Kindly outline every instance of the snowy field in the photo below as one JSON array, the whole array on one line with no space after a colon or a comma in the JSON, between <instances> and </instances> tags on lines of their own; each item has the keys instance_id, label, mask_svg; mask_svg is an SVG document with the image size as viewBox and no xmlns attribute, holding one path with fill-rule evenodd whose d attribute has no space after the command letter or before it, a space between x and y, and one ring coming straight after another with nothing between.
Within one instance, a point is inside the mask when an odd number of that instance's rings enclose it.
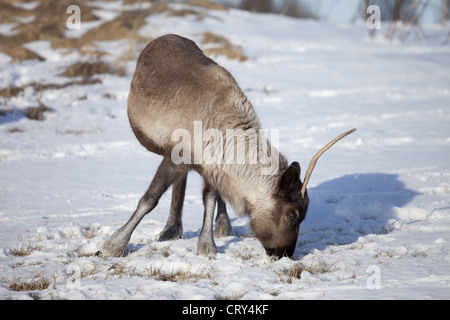
<instances>
[{"instance_id":1,"label":"snowy field","mask_svg":"<svg viewBox=\"0 0 450 320\"><path fill-rule=\"evenodd\" d=\"M241 46L246 58L241 61L220 55L212 57L232 73L253 104L265 128L279 130L280 151L291 161L299 161L304 172L313 154L333 137L354 127L359 130L340 142L320 159L309 185L310 204L307 216L301 227L294 259L271 260L248 228L248 218L236 216L229 207L234 236L215 240L219 251L215 259L196 255L196 246L202 223L202 181L194 172L189 175L183 218L184 236L180 241L155 242L168 217L171 191L165 194L154 211L145 217L134 233L123 258L100 259L94 255L99 244L128 220L155 173L161 158L146 151L132 134L126 114L126 101L137 55L146 43L133 41L132 57L121 64L125 71L121 74L96 74L97 83L81 84L84 79L57 76L74 62L90 60L80 50L54 49L48 39L28 42L23 45L45 60L13 61L9 55L0 52L0 88L22 88L20 93L0 97L0 299L450 299L450 45L443 43L448 31L441 26L423 26L426 36L419 41L413 34L405 41L384 39L382 33L370 41L365 23L335 24L233 10L209 10L198 7L175 5L173 9L197 12L183 16L161 12L147 16L137 32L142 38L153 38L168 33L176 33L192 39L202 48L209 48L201 42L205 31L224 36L234 45ZM123 10L141 9L142 4L124 5L119 2L96 2L95 13L101 20L81 23L81 30L65 30L65 37L74 39L105 21L113 19ZM130 46L130 39L96 42L96 49L106 53L100 58L114 66ZM50 108L42 122L26 117L26 108L40 105ZM14 35L14 23L0 23L0 33ZM81 82L62 86L69 81Z\"/></svg>"}]
</instances>

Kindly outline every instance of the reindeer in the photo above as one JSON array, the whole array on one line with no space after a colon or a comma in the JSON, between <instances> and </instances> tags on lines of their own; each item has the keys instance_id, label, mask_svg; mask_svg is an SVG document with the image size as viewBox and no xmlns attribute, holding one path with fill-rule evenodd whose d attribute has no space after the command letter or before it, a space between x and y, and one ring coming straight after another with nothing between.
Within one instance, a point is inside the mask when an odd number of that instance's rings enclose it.
<instances>
[{"instance_id":1,"label":"reindeer","mask_svg":"<svg viewBox=\"0 0 450 320\"><path fill-rule=\"evenodd\" d=\"M140 54L130 88L127 111L131 127L138 140L146 149L164 157L148 189L140 200L136 209L128 221L102 244L97 254L102 257L118 257L123 255L132 233L144 216L155 208L160 198L169 187L173 186L172 202L169 219L159 240L181 237L181 214L188 171L197 171L204 179L203 197L204 213L202 229L197 242L197 255L216 256L217 250L213 235L213 221L215 206L219 202L219 215L223 229L230 230L223 197L238 215L248 215L254 236L259 240L269 256L281 257L285 256L292 257L296 246L300 224L305 218L309 202L306 187L318 158L335 143L357 129L351 130L339 136L324 147L312 158L302 183L300 177L300 166L298 162L288 163L285 157L272 146L261 132L260 122L252 106L230 73L205 55L193 41L177 35L169 34L153 40ZM213 129L224 134L231 129L244 133L247 155L237 154L234 159L243 156L245 161L218 161L210 163L202 162L195 151L206 151L212 144L216 148L228 145L224 157L228 157L237 143L235 139L220 140L214 135L200 141L182 141L173 135L176 130L195 136L195 131L200 128L205 132ZM248 159L253 158L256 151L263 161L249 164ZM181 157L185 161L174 161L174 156ZM275 170L267 171L276 162ZM251 151L249 144L257 145Z\"/></svg>"}]
</instances>

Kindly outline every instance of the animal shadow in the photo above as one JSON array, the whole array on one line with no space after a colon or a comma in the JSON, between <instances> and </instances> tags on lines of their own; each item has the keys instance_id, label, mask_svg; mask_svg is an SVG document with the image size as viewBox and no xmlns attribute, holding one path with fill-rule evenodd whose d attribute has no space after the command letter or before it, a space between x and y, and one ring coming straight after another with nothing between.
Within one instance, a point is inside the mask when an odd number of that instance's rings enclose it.
<instances>
[{"instance_id":1,"label":"animal shadow","mask_svg":"<svg viewBox=\"0 0 450 320\"><path fill-rule=\"evenodd\" d=\"M414 191L407 189L405 185L396 174L370 173L353 174L326 181L315 187L308 190L310 201L309 209L305 221L301 224L297 247L294 258L310 253L314 249L322 250L331 245L345 245L355 242L359 237L370 234L384 234L389 232L389 221L396 219L395 208L405 207L418 194Z\"/></svg>"}]
</instances>

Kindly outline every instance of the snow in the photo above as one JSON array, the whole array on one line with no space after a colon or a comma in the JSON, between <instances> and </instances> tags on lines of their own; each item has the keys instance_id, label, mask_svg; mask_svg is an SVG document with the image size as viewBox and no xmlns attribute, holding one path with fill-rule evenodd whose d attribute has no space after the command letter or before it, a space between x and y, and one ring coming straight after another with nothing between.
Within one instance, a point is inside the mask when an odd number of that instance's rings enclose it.
<instances>
[{"instance_id":1,"label":"snow","mask_svg":"<svg viewBox=\"0 0 450 320\"><path fill-rule=\"evenodd\" d=\"M124 258L100 259L94 255L99 245L129 218L156 171L160 158L141 147L130 129L126 113L126 101L135 61L128 63L126 76L99 75L103 83L46 90L38 94L30 88L0 105L1 110L21 110L40 101L53 110L44 121L29 120L18 112L0 117L0 299L203 299L450 299L450 260L449 256L450 222L450 47L443 42L447 33L441 26L424 26L428 38L420 41L411 36L406 42L384 40L382 36L369 40L364 21L349 25L287 18L275 15L250 13L237 10L206 11L203 18L152 15L138 32L143 36L154 37L168 33L178 33L200 43L202 32L209 31L226 36L232 43L243 46L248 61L240 62L220 56L213 58L232 73L253 104L265 128L279 130L280 149L290 161L300 161L304 173L311 156L322 146L337 135L354 127L359 130L337 144L320 159L309 184L310 208L301 228L293 259L271 260L251 233L246 217L237 217L229 207L234 236L215 240L219 254L213 259L196 255L196 245L202 222L201 179L192 172L189 177L183 216L184 236L180 241L155 242L166 221L170 205L170 190L161 199L157 208L146 217L133 234ZM34 82L62 83L64 79L56 75L82 57L51 49L48 41L37 41L26 45L48 60L44 61L12 62L7 55L0 54L0 87L21 86ZM45 281L47 287L29 291L11 291L11 283ZM99 42L99 47L117 57L125 47L125 41ZM108 5L103 16L108 18L121 7ZM109 3L95 2L101 8ZM7 132L16 128L24 132Z\"/></svg>"}]
</instances>

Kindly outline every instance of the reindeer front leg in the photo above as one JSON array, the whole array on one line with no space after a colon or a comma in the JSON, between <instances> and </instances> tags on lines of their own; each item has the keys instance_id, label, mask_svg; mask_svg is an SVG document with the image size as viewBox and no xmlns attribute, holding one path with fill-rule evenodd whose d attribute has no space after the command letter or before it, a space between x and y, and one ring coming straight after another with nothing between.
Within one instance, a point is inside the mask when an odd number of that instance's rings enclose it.
<instances>
[{"instance_id":1,"label":"reindeer front leg","mask_svg":"<svg viewBox=\"0 0 450 320\"><path fill-rule=\"evenodd\" d=\"M213 222L215 205L217 200L218 194L215 189L205 182L203 193L204 215L203 224L201 232L198 240L197 249L197 254L202 255L213 257L217 254L217 249L214 241L213 232Z\"/></svg>"},{"instance_id":2,"label":"reindeer front leg","mask_svg":"<svg viewBox=\"0 0 450 320\"><path fill-rule=\"evenodd\" d=\"M140 200L137 209L126 223L105 241L96 255L102 257L119 257L123 256L125 248L127 245L133 232L144 216L154 209L158 203L159 199L168 188L171 185L181 177L185 177L189 168L181 165L176 165L171 161L170 157L165 157L161 163L148 189L144 195Z\"/></svg>"}]
</instances>

